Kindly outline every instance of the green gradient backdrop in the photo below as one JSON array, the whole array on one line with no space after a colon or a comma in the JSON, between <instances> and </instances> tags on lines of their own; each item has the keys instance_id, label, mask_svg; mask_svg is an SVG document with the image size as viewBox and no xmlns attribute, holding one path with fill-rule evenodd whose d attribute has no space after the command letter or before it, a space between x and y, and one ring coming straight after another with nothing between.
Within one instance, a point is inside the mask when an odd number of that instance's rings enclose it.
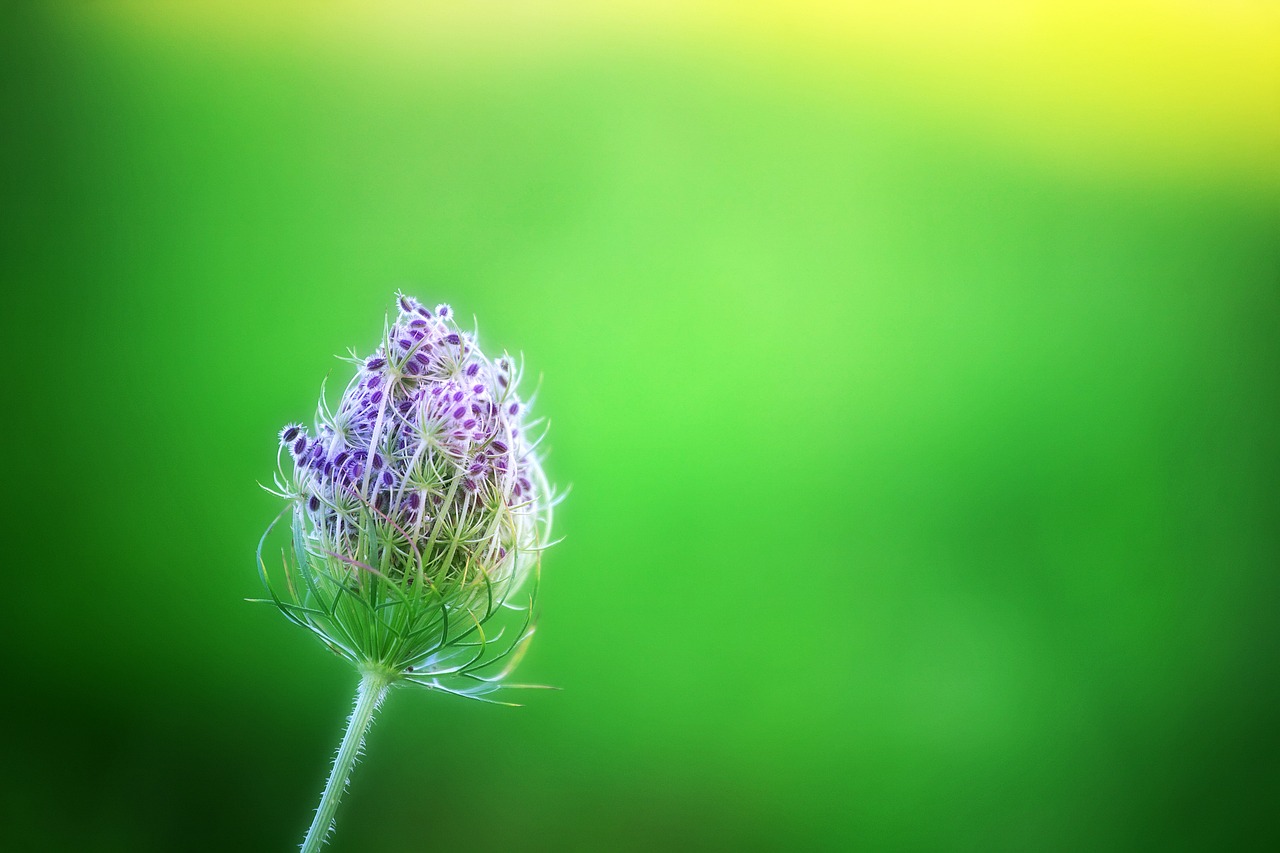
<instances>
[{"instance_id":1,"label":"green gradient backdrop","mask_svg":"<svg viewBox=\"0 0 1280 853\"><path fill-rule=\"evenodd\" d=\"M478 316L485 345L521 349L544 378L539 408L553 419L551 473L573 487L545 573L541 628L521 675L565 688L510 711L404 690L392 695L340 816L335 850L951 849L1219 849L1277 842L1278 473L1279 207L1275 193L1240 180L1088 178L1018 160L869 84L823 95L698 50L577 51L534 63L402 64L356 50L334 61L306 49L171 37L64 17L25 20L6 37L4 329L9 368L5 513L3 838L19 850L286 850L300 839L349 704L354 674L272 611L241 600L259 594L252 547L277 507L254 483L271 475L277 426L311 413L320 380L347 346L369 349L396 287Z\"/></svg>"}]
</instances>

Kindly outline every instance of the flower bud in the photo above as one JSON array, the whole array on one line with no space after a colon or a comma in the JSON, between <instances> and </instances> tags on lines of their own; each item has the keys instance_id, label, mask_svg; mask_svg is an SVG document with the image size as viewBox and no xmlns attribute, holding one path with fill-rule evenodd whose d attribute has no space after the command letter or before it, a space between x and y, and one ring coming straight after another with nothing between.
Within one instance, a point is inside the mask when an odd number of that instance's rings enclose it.
<instances>
[{"instance_id":1,"label":"flower bud","mask_svg":"<svg viewBox=\"0 0 1280 853\"><path fill-rule=\"evenodd\" d=\"M477 698L496 689L530 635L540 553L548 544L554 499L528 428L527 407L520 399L508 355L491 363L470 335L461 333L447 304L429 312L416 298L397 295L398 315L373 353L353 360L357 368L335 408L322 397L313 431L291 423L279 433L289 470L280 470L276 493L290 502L292 537L284 596L259 562L273 600L291 620L317 633L332 649L365 671L376 669L390 677Z\"/></svg>"}]
</instances>

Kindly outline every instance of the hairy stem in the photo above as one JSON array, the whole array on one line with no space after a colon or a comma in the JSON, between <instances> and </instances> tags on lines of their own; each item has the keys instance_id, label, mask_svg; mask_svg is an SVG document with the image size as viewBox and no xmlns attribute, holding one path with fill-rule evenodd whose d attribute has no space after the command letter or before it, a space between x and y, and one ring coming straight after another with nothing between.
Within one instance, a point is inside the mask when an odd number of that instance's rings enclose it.
<instances>
[{"instance_id":1,"label":"hairy stem","mask_svg":"<svg viewBox=\"0 0 1280 853\"><path fill-rule=\"evenodd\" d=\"M302 853L315 853L325 844L333 826L338 805L362 749L364 737L391 683L391 678L384 672L364 670L358 687L354 707L314 818L301 847Z\"/></svg>"}]
</instances>

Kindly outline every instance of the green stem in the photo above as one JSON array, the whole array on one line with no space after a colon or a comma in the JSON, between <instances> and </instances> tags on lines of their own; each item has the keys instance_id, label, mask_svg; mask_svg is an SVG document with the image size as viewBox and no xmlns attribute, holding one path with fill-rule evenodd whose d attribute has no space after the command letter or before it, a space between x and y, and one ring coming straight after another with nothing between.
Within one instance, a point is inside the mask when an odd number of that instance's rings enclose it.
<instances>
[{"instance_id":1,"label":"green stem","mask_svg":"<svg viewBox=\"0 0 1280 853\"><path fill-rule=\"evenodd\" d=\"M364 670L359 684L354 707L314 818L301 848L302 853L317 853L325 843L333 825L338 805L362 748L363 739L392 681L387 673L373 670Z\"/></svg>"}]
</instances>

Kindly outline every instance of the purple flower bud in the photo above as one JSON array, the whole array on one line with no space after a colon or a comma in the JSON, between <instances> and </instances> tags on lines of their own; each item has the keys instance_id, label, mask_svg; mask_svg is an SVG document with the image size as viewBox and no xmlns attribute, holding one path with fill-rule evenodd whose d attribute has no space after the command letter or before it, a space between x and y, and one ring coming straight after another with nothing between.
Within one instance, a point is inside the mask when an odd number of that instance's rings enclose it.
<instances>
[{"instance_id":1,"label":"purple flower bud","mask_svg":"<svg viewBox=\"0 0 1280 853\"><path fill-rule=\"evenodd\" d=\"M398 315L374 352L354 361L356 375L336 405L320 404L314 437L302 426L290 423L280 434L281 445L296 459L291 482L281 483L279 491L293 495L294 545L316 555L325 552L374 568L406 592L408 583L429 580L445 595L459 595L445 604L468 608L475 604L475 586L455 583L461 564L487 570L495 559L506 562L494 574L492 592L503 597L518 591L536 561L524 559L524 551L545 540L549 513L540 505L542 476L536 455L511 437L523 412L509 358L491 361L445 303L429 311L412 297L397 293ZM319 561L316 571L329 571L341 582L334 594L382 595L381 585L363 584L364 574L332 561ZM421 662L429 652L420 649L391 665L404 672L404 661ZM394 598L394 607L418 607L417 596Z\"/></svg>"}]
</instances>

